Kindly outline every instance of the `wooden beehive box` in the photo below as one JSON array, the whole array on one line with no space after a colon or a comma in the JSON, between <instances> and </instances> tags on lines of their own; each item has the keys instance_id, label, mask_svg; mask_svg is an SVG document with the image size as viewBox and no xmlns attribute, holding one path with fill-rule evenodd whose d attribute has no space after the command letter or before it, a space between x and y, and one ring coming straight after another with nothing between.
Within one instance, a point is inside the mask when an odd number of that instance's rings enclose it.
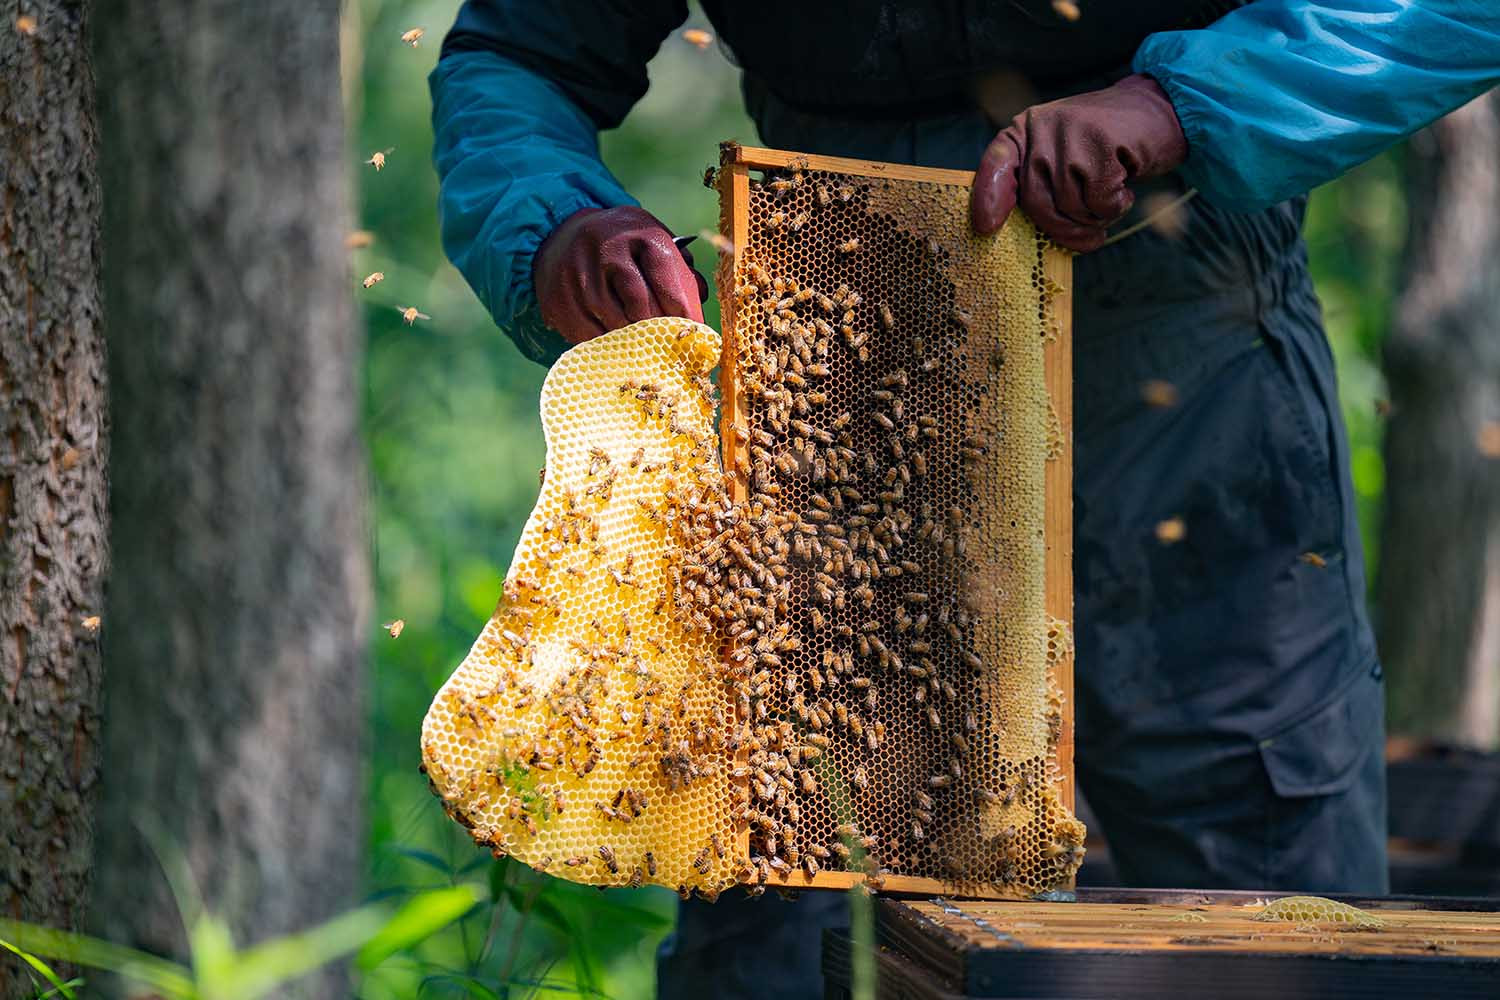
<instances>
[{"instance_id":1,"label":"wooden beehive box","mask_svg":"<svg viewBox=\"0 0 1500 1000\"><path fill-rule=\"evenodd\" d=\"M1422 897L1334 898L1358 907L1380 926L1359 931L1334 921L1262 921L1267 899L1253 893L1083 889L1074 903L953 901L941 898L907 902L884 900L878 904L880 949L876 957L877 997L928 998L1068 998L1110 1000L1213 997L1217 1000L1322 1000L1329 997L1491 998L1500 995L1500 913L1494 900ZM850 997L852 955L847 935L829 931L824 940L824 972L828 998Z\"/></svg>"},{"instance_id":2,"label":"wooden beehive box","mask_svg":"<svg viewBox=\"0 0 1500 1000\"><path fill-rule=\"evenodd\" d=\"M969 173L724 145L717 174L722 232L732 244L719 263L723 329L721 437L736 500L787 519L791 553L769 599L791 635L731 663L750 675L756 736L738 758L738 806L747 823L740 847L763 883L843 889L864 879L890 890L1021 898L1069 890L1082 852L1082 826L1073 819L1070 258L1043 239L1018 212L995 237L975 238L968 226ZM735 639L742 651L758 636L752 631Z\"/></svg>"}]
</instances>

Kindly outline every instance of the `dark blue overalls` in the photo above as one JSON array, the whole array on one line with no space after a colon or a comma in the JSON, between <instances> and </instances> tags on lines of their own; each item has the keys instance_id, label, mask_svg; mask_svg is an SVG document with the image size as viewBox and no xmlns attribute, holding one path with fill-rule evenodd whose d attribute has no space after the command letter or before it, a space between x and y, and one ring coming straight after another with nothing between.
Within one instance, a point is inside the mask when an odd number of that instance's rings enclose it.
<instances>
[{"instance_id":1,"label":"dark blue overalls","mask_svg":"<svg viewBox=\"0 0 1500 1000\"><path fill-rule=\"evenodd\" d=\"M1305 198L1252 214L1230 214L1199 198L1187 202L1183 230L1173 238L1151 228L1075 261L1074 340L1077 771L1127 885L1382 893L1386 889L1382 682L1363 602L1365 583L1334 370L1300 235ZM1096 88L1124 75L1137 45L1151 31L1194 26L1234 3L1091 4L1079 25L1065 26L1047 1L808 4L804 2L704 0L708 16L745 73L744 92L764 144L777 148L971 170L1001 124L981 110L976 81L1002 69L1028 82L1040 100ZM728 893L716 904L688 903L658 962L662 996L817 996L819 927L846 920L841 895L808 893L796 905ZM632 39L576 36L566 42L541 34L518 56L568 89L569 70L607 51ZM466 6L449 45L500 45L484 17L496 3ZM1145 382L1170 382L1176 405L1155 407L1142 396ZM1183 539L1163 545L1155 526L1180 517ZM665 2L651 15L663 23L680 24L680 4ZM577 18L568 30L609 32L606 21ZM1155 186L1176 195L1182 182L1169 176Z\"/></svg>"}]
</instances>

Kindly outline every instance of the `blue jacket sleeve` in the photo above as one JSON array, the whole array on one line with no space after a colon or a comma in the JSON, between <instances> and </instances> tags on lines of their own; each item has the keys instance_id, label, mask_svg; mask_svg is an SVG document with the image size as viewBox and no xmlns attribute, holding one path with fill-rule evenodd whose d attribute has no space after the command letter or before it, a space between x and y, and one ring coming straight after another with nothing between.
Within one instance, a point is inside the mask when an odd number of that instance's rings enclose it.
<instances>
[{"instance_id":1,"label":"blue jacket sleeve","mask_svg":"<svg viewBox=\"0 0 1500 1000\"><path fill-rule=\"evenodd\" d=\"M645 65L670 29L687 16L680 0L657 4L652 17L614 5L533 3L528 0L472 0L463 7L429 81L433 100L434 158L440 179L439 208L443 248L492 315L528 358L550 365L569 345L540 320L532 280L532 260L540 243L562 221L581 208L637 204L602 164L598 149L598 129L616 126L647 87Z\"/></svg>"},{"instance_id":2,"label":"blue jacket sleeve","mask_svg":"<svg viewBox=\"0 0 1500 1000\"><path fill-rule=\"evenodd\" d=\"M1182 174L1213 202L1233 210L1254 211L1311 189L1374 156L1397 141L1500 83L1500 0L1255 0L1201 30L1158 33L1148 37L1136 54L1134 68L1155 78L1170 96L1190 145Z\"/></svg>"}]
</instances>

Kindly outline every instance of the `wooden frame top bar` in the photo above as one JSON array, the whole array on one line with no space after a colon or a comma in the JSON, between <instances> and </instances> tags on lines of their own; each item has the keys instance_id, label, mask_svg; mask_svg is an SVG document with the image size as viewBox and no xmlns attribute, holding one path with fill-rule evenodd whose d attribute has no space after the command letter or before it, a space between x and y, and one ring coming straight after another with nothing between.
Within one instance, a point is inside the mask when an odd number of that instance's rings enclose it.
<instances>
[{"instance_id":1,"label":"wooden frame top bar","mask_svg":"<svg viewBox=\"0 0 1500 1000\"><path fill-rule=\"evenodd\" d=\"M972 183L975 172L917 166L812 154L802 154L759 147L744 146L733 142L725 142L720 145L720 166L743 165L752 169L783 169L797 162L807 169L871 177L967 186Z\"/></svg>"}]
</instances>

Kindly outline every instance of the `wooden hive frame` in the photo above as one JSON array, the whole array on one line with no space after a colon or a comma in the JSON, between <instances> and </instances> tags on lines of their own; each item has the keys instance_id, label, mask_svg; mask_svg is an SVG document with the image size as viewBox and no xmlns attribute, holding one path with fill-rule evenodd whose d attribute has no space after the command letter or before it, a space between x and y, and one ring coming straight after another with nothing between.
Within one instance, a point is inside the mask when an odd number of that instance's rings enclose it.
<instances>
[{"instance_id":1,"label":"wooden hive frame","mask_svg":"<svg viewBox=\"0 0 1500 1000\"><path fill-rule=\"evenodd\" d=\"M743 265L743 248L749 244L751 177L752 171L785 170L800 164L803 169L867 178L971 186L974 173L774 150L724 143L715 183L721 199L720 231L733 246L720 256L718 276L723 337L720 373L723 462L735 500L746 500L749 487L734 471L742 464L747 446L730 428L745 421L748 408L734 381L739 347L736 338L740 301L734 293ZM1049 303L1056 334L1044 346L1045 382L1060 428L1061 454L1045 465L1045 604L1049 617L1069 623L1073 620L1072 543L1072 474L1071 256L1049 245L1044 252L1043 268L1046 278L1062 291ZM1055 747L1056 763L1061 775L1058 796L1070 812L1075 800L1073 698L1073 656L1070 642L1066 653L1051 663L1052 681L1063 694L1062 730ZM998 893L960 889L938 878L889 874L884 880L885 892L989 896ZM809 878L799 872L779 880L789 887L847 889L865 880L863 873L824 870ZM741 856L749 855L750 832L747 824L738 832Z\"/></svg>"}]
</instances>

